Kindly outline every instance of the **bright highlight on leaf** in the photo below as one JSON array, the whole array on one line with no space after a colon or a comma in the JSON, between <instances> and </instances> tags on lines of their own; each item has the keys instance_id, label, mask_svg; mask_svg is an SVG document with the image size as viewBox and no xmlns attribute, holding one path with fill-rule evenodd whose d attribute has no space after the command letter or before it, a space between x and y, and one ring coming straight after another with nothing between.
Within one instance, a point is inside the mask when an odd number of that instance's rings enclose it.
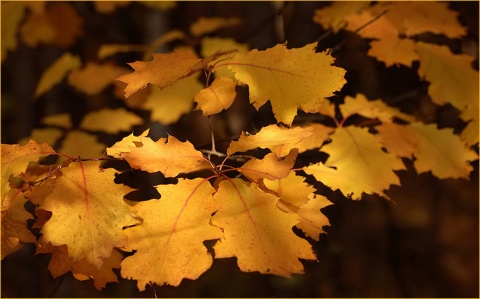
<instances>
[{"instance_id":1,"label":"bright highlight on leaf","mask_svg":"<svg viewBox=\"0 0 480 299\"><path fill-rule=\"evenodd\" d=\"M264 51L253 50L246 53L238 53L233 59L226 63L235 74L236 79L241 83L249 85L250 101L257 110L270 99L273 112L278 122L282 122L287 125L291 125L298 109L314 113L320 110L325 99L334 95L334 91L339 91L346 82L344 78L345 70L332 65L335 59L324 53L315 53L316 44L309 44L302 48L289 49L284 45L278 45Z\"/></svg>"}]
</instances>

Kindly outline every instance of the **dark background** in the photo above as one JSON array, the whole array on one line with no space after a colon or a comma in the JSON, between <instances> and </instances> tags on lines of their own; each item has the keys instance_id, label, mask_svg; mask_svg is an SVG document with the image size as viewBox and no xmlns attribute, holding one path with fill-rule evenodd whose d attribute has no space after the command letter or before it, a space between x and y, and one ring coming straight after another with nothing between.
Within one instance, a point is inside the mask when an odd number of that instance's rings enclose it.
<instances>
[{"instance_id":1,"label":"dark background","mask_svg":"<svg viewBox=\"0 0 480 299\"><path fill-rule=\"evenodd\" d=\"M157 286L140 293L136 288L136 282L119 278L120 284L110 284L101 292L96 290L91 281L78 281L69 273L54 280L47 269L49 255L36 255L33 243L2 260L2 297L334 297L479 297L479 219L478 160L469 180L440 180L427 173L417 175L410 160L406 160L407 170L398 172L402 186L393 186L385 193L397 202L393 204L377 196L364 196L361 201L353 201L319 184L315 186L335 204L323 210L333 226L325 228L327 234L322 235L319 242L311 241L319 262L304 262L306 275L295 275L290 279L255 273L243 273L237 268L235 259L215 260L212 268L195 281L184 280L179 287ZM339 100L362 91L370 100L379 98L424 122L436 122L441 127L452 127L458 133L466 125L458 117L458 111L449 105L441 107L433 104L427 94L428 84L418 79L416 63L412 68L400 67L385 68L384 64L366 56L368 42L348 32L326 35L323 28L312 21L313 11L329 2L288 2L275 8L271 2L178 2L175 8L168 11L155 10L137 2L106 15L96 13L91 2L71 2L84 21L84 35L68 50L81 56L84 61L94 60L99 46L104 43L150 43L169 29L176 28L187 32L191 23L202 16L239 16L243 21L241 26L217 31L216 36L233 37L240 42L248 43L252 49L265 49L284 42L276 32L276 22L283 22L285 38L289 47L298 47L320 40L318 49L322 51L344 42L339 50L333 53L337 65L347 69L347 83L335 98ZM32 96L41 73L66 50L44 45L32 49L20 43L17 51L9 53L2 67L2 96L1 133L2 143L17 143L19 139L30 135L31 130L39 125L42 116L70 112L77 126L85 114L99 107L63 82L34 102ZM133 128L136 135L150 126L158 138L167 132L182 139L188 139L199 148L210 142L209 132L198 131L205 126L205 120L195 113L184 116L177 124L166 127L148 121L148 112L131 110L146 118L146 124ZM453 40L428 34L421 37L428 41L447 45L456 53L461 53L467 44L478 45L478 2L449 2L450 8L460 12L459 21L470 30L465 38ZM248 104L247 92L240 90L238 98L230 110L215 116L218 126L225 125L221 120L241 116L238 126L243 130L251 130L274 122L268 104L257 112ZM124 104L111 96L112 89L108 89L99 97L105 106L118 107ZM134 54L115 55L119 64L140 60L141 56ZM127 134L113 136L99 135L99 139L110 146ZM221 127L217 129L235 139L237 131ZM295 122L308 121L307 116L301 114ZM305 155L301 163L309 163L309 155Z\"/></svg>"}]
</instances>

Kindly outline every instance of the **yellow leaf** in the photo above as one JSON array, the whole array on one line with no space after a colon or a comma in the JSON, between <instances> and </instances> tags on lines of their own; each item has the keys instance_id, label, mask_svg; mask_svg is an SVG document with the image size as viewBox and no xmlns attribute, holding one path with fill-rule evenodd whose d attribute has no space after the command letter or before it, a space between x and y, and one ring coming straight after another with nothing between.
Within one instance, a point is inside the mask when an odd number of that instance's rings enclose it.
<instances>
[{"instance_id":1,"label":"yellow leaf","mask_svg":"<svg viewBox=\"0 0 480 299\"><path fill-rule=\"evenodd\" d=\"M268 154L262 159L253 158L251 159L239 168L239 172L246 176L250 180L258 184L261 184L264 178L271 180L275 180L285 178L290 172L295 162L295 160L298 154L298 149L290 150L290 154L289 154L283 158L278 158L276 154L272 153Z\"/></svg>"},{"instance_id":2,"label":"yellow leaf","mask_svg":"<svg viewBox=\"0 0 480 299\"><path fill-rule=\"evenodd\" d=\"M233 18L211 17L209 18L205 17L201 17L190 26L190 32L193 36L198 37L202 35L207 34L220 29L237 25L241 24L241 20L238 18Z\"/></svg>"},{"instance_id":3,"label":"yellow leaf","mask_svg":"<svg viewBox=\"0 0 480 299\"><path fill-rule=\"evenodd\" d=\"M237 152L243 152L260 147L261 148L267 148L276 153L279 157L286 155L290 152L290 149L294 148L299 142L312 135L312 128L307 127L303 128L299 127L289 128L282 128L274 124L262 128L259 132L254 135L243 133L237 141L232 141L227 150L227 154L231 155ZM283 147L288 148L288 151L283 149ZM281 152L283 155L278 155Z\"/></svg>"},{"instance_id":4,"label":"yellow leaf","mask_svg":"<svg viewBox=\"0 0 480 299\"><path fill-rule=\"evenodd\" d=\"M97 55L98 59L105 59L105 58L113 55L118 53L131 52L142 52L146 50L147 46L146 45L128 44L102 44L99 49ZM105 3L112 3L109 1L105 1Z\"/></svg>"},{"instance_id":5,"label":"yellow leaf","mask_svg":"<svg viewBox=\"0 0 480 299\"><path fill-rule=\"evenodd\" d=\"M298 152L301 153L311 149L320 148L324 142L330 139L330 135L334 130L334 128L328 127L322 124L316 123L312 123L304 128L311 128L312 135L302 140L298 143L294 145L291 145L291 147L298 148ZM288 145L281 148L282 152L288 148ZM277 150L277 155L282 156L284 153L280 154Z\"/></svg>"},{"instance_id":6,"label":"yellow leaf","mask_svg":"<svg viewBox=\"0 0 480 299\"><path fill-rule=\"evenodd\" d=\"M149 129L148 129L138 136L134 136L133 133L122 139L121 141L117 142L112 146L106 149L106 154L116 158L122 158L122 153L129 152L131 147L133 147L136 143L141 144L141 139L138 137L146 137L149 133Z\"/></svg>"},{"instance_id":7,"label":"yellow leaf","mask_svg":"<svg viewBox=\"0 0 480 299\"><path fill-rule=\"evenodd\" d=\"M335 59L324 53L315 53L316 42L297 49L287 49L285 45L278 45L264 51L253 50L249 52L236 54L233 59L226 63L230 70L234 71L237 80L241 83L249 85L250 101L257 110L269 100L272 105L272 109L277 121L290 126L297 112L297 108L307 112L317 113L320 109L326 97L333 96L335 91L339 91L346 82L344 78L345 70L332 65Z\"/></svg>"},{"instance_id":8,"label":"yellow leaf","mask_svg":"<svg viewBox=\"0 0 480 299\"><path fill-rule=\"evenodd\" d=\"M59 152L70 157L75 158L81 157L82 158L98 158L102 156L105 150L105 144L98 142L96 136L91 134L75 130L68 133L63 141Z\"/></svg>"},{"instance_id":9,"label":"yellow leaf","mask_svg":"<svg viewBox=\"0 0 480 299\"><path fill-rule=\"evenodd\" d=\"M177 122L183 114L192 111L195 94L203 88L203 86L198 80L200 73L198 73L174 82L172 85L162 89L154 85L150 86L150 93L145 102L140 108L151 110L151 121L157 121L164 125L168 125Z\"/></svg>"},{"instance_id":10,"label":"yellow leaf","mask_svg":"<svg viewBox=\"0 0 480 299\"><path fill-rule=\"evenodd\" d=\"M344 104L340 105L340 110L344 118L347 118L355 114L358 114L368 118L376 118L383 122L391 123L394 117L410 122L416 121L413 116L401 112L399 109L389 106L382 101L378 100L369 101L365 95L358 93L355 98L348 96L345 97Z\"/></svg>"},{"instance_id":11,"label":"yellow leaf","mask_svg":"<svg viewBox=\"0 0 480 299\"><path fill-rule=\"evenodd\" d=\"M240 43L236 42L236 40L232 38L208 37L204 37L201 41L201 53L202 57L208 57L213 54L220 51L224 51L235 50L240 53L247 52L249 49L248 44ZM214 69L214 73L216 78L222 77L226 77L235 80L235 74L226 67L220 67ZM228 55L222 56L216 60L212 61L211 65L214 65L224 59L233 57L233 53Z\"/></svg>"},{"instance_id":12,"label":"yellow leaf","mask_svg":"<svg viewBox=\"0 0 480 299\"><path fill-rule=\"evenodd\" d=\"M376 193L386 197L382 191L389 188L393 184L400 185L400 180L392 170L406 169L400 159L392 154L383 151L379 138L369 133L367 128L349 127L339 127L331 136L332 142L322 147L320 150L330 155L324 166L322 163L306 167L305 173L314 175L317 180L332 188L340 189L344 195L353 197L351 199L360 199L362 192L369 194ZM335 167L336 169L328 167Z\"/></svg>"},{"instance_id":13,"label":"yellow leaf","mask_svg":"<svg viewBox=\"0 0 480 299\"><path fill-rule=\"evenodd\" d=\"M109 258L114 247L122 247L127 245L127 238L122 228L138 223L132 215L132 209L123 199L124 195L133 190L125 185L118 185L113 182L116 172L111 169L99 169L100 162L80 162L70 164L61 170L63 175L57 177L55 188L46 198L40 208L52 212L52 216L44 225L41 231L45 243L49 242L56 247L64 244L68 246L68 254L74 262L84 259L98 269L103 265L105 259Z\"/></svg>"},{"instance_id":14,"label":"yellow leaf","mask_svg":"<svg viewBox=\"0 0 480 299\"><path fill-rule=\"evenodd\" d=\"M418 173L430 171L437 177L441 179L448 178L461 178L468 179L470 173L473 169L469 162L477 160L478 156L474 151L465 147L465 145L458 136L453 133L453 129L448 128L438 129L435 124L426 125L419 123L415 123L411 125L418 137L418 149L415 155L417 159L415 160L414 165Z\"/></svg>"},{"instance_id":15,"label":"yellow leaf","mask_svg":"<svg viewBox=\"0 0 480 299\"><path fill-rule=\"evenodd\" d=\"M370 2L366 1L336 1L328 6L314 11L313 21L321 26L326 29L331 29L335 33L339 32L339 30L344 28L346 24L345 16L359 11L364 8L368 6Z\"/></svg>"},{"instance_id":16,"label":"yellow leaf","mask_svg":"<svg viewBox=\"0 0 480 299\"><path fill-rule=\"evenodd\" d=\"M466 145L471 146L477 144L479 141L479 111L478 106L472 105L472 107L467 108L459 115L464 121L468 121L468 123L461 133L461 137L466 143Z\"/></svg>"},{"instance_id":17,"label":"yellow leaf","mask_svg":"<svg viewBox=\"0 0 480 299\"><path fill-rule=\"evenodd\" d=\"M129 163L131 167L153 173L160 171L167 177L174 177L181 173L187 173L193 171L201 162L205 160L201 152L197 151L189 141L181 142L173 136L168 136L168 138L161 138L156 142L149 138L140 136L141 147L131 147L129 152L122 153L121 156Z\"/></svg>"},{"instance_id":18,"label":"yellow leaf","mask_svg":"<svg viewBox=\"0 0 480 299\"><path fill-rule=\"evenodd\" d=\"M374 57L381 61L385 63L386 67L388 67L401 64L411 68L413 62L419 59L418 55L415 50L414 41L410 39L404 38L400 38L396 36L391 36L391 37L378 40L371 41L370 44L371 48L369 50L367 54L372 57Z\"/></svg>"},{"instance_id":19,"label":"yellow leaf","mask_svg":"<svg viewBox=\"0 0 480 299\"><path fill-rule=\"evenodd\" d=\"M178 286L184 278L195 280L212 265L213 259L203 244L205 240L217 239L221 237L222 233L220 229L210 224L211 214L218 210L218 204L212 199L212 195L215 191L205 179L198 178L193 180L180 179L177 185L161 185L156 187L161 195L161 199L140 202L134 206L134 212L144 220L141 224L125 230L129 241L129 249L136 249L135 254L124 259L122 263L121 273L123 277L137 279L139 291L143 291L148 283L153 282L159 285L168 284Z\"/></svg>"},{"instance_id":20,"label":"yellow leaf","mask_svg":"<svg viewBox=\"0 0 480 299\"><path fill-rule=\"evenodd\" d=\"M236 257L239 268L245 272L257 271L263 274L272 274L287 277L297 273L304 273L303 265L298 259L317 260L309 243L305 240L295 235L292 229L298 222L297 215L284 212L276 206L278 199L275 195L262 192L253 184L249 186L241 179L230 179L221 182L213 198L220 204L220 209L212 218L212 224L223 229L224 235L214 246L215 258L225 258Z\"/></svg>"},{"instance_id":21,"label":"yellow leaf","mask_svg":"<svg viewBox=\"0 0 480 299\"><path fill-rule=\"evenodd\" d=\"M114 65L108 64L103 64L103 65L91 62L88 62L86 66L81 69L78 69L71 72L68 77L68 83L76 89L88 95L94 95L101 92L105 88L109 85L112 84L117 77L124 74L128 72L123 68L118 67Z\"/></svg>"},{"instance_id":22,"label":"yellow leaf","mask_svg":"<svg viewBox=\"0 0 480 299\"><path fill-rule=\"evenodd\" d=\"M20 2L2 2L1 5L1 61L3 62L7 56L7 52L16 50L17 46L17 35L18 27L24 16L25 10L24 3Z\"/></svg>"},{"instance_id":23,"label":"yellow leaf","mask_svg":"<svg viewBox=\"0 0 480 299\"><path fill-rule=\"evenodd\" d=\"M316 190L307 184L304 177L298 176L292 170L287 177L277 180L273 181L269 180L264 180L264 185L270 190L275 192L280 199L277 204L279 208L287 212L294 211L286 206L291 205L297 208L304 204L308 201L308 196ZM293 212L297 212L296 210Z\"/></svg>"},{"instance_id":24,"label":"yellow leaf","mask_svg":"<svg viewBox=\"0 0 480 299\"><path fill-rule=\"evenodd\" d=\"M30 140L34 140L38 142L39 143L45 143L54 145L56 142L63 134L62 130L54 128L37 128L33 129L29 137L27 137L23 138L18 141L19 144L24 145Z\"/></svg>"},{"instance_id":25,"label":"yellow leaf","mask_svg":"<svg viewBox=\"0 0 480 299\"><path fill-rule=\"evenodd\" d=\"M143 119L133 113L128 111L123 108L113 109L105 108L100 110L88 113L83 119L80 125L82 129L93 131L102 131L111 134L115 134L121 131L128 131L132 126L137 125L143 123Z\"/></svg>"},{"instance_id":26,"label":"yellow leaf","mask_svg":"<svg viewBox=\"0 0 480 299\"><path fill-rule=\"evenodd\" d=\"M57 114L48 116L42 118L42 123L51 126L57 126L65 129L69 129L72 127L72 123L70 115L71 114L65 113L61 114Z\"/></svg>"},{"instance_id":27,"label":"yellow leaf","mask_svg":"<svg viewBox=\"0 0 480 299\"><path fill-rule=\"evenodd\" d=\"M132 94L143 88L148 84L152 84L156 85L162 89L170 85L180 79L188 76L198 70L202 69L201 59L198 58L195 54L190 51L184 50L177 50L169 54L153 54L153 61L145 62L138 61L128 64L134 69L133 73L120 76L120 77L116 79L127 83L127 87L125 89L125 97L129 97Z\"/></svg>"},{"instance_id":28,"label":"yellow leaf","mask_svg":"<svg viewBox=\"0 0 480 299\"><path fill-rule=\"evenodd\" d=\"M319 240L320 234L325 233L323 229L324 226L330 226L329 220L320 210L323 208L333 204L325 196L314 194L310 194L308 202L300 207L298 211L300 218L300 223L296 225L308 236L317 241Z\"/></svg>"},{"instance_id":29,"label":"yellow leaf","mask_svg":"<svg viewBox=\"0 0 480 299\"><path fill-rule=\"evenodd\" d=\"M388 149L388 151L400 157L414 158L412 156L416 153L418 145L418 138L413 134L410 133L407 126L400 125L393 123L387 123L374 127L379 132L379 136L381 141Z\"/></svg>"},{"instance_id":30,"label":"yellow leaf","mask_svg":"<svg viewBox=\"0 0 480 299\"><path fill-rule=\"evenodd\" d=\"M59 83L67 74L69 72L80 67L81 63L80 58L71 54L67 52L58 59L46 70L45 70L40 79L35 92L34 97L37 98L49 90L55 85Z\"/></svg>"},{"instance_id":31,"label":"yellow leaf","mask_svg":"<svg viewBox=\"0 0 480 299\"><path fill-rule=\"evenodd\" d=\"M420 67L418 72L421 77L430 82L428 92L431 97L432 101L440 105L446 104L450 104L456 108L462 110L469 106L478 107L479 95L479 73L471 65L474 59L473 57L463 54L458 55L451 53L448 47L429 44L418 42L415 46L420 58Z\"/></svg>"},{"instance_id":32,"label":"yellow leaf","mask_svg":"<svg viewBox=\"0 0 480 299\"><path fill-rule=\"evenodd\" d=\"M226 77L220 77L216 78L210 86L202 90L195 95L195 101L198 104L197 109L202 110L204 116L215 114L220 112L229 108L235 99L236 95L235 86L236 88L236 82Z\"/></svg>"}]
</instances>

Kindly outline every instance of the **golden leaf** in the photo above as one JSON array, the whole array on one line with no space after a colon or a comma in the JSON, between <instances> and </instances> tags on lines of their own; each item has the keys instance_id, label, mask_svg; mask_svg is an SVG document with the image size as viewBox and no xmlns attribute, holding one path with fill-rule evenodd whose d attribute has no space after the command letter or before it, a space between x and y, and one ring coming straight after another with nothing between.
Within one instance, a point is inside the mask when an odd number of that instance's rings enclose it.
<instances>
[{"instance_id":1,"label":"golden leaf","mask_svg":"<svg viewBox=\"0 0 480 299\"><path fill-rule=\"evenodd\" d=\"M79 126L83 129L93 131L102 131L110 134L114 134L118 133L122 131L126 131L130 130L132 126L141 124L143 123L143 119L133 113L128 111L123 108L113 109L105 108L100 110L88 113L83 119Z\"/></svg>"},{"instance_id":2,"label":"golden leaf","mask_svg":"<svg viewBox=\"0 0 480 299\"><path fill-rule=\"evenodd\" d=\"M25 145L30 140L34 140L40 143L52 144L53 145L61 138L63 134L62 130L55 128L34 128L31 133L30 136L23 138L18 141L18 144Z\"/></svg>"},{"instance_id":3,"label":"golden leaf","mask_svg":"<svg viewBox=\"0 0 480 299\"><path fill-rule=\"evenodd\" d=\"M37 98L41 95L48 91L55 85L59 83L67 74L69 72L80 67L81 63L80 58L71 54L67 52L59 58L46 70L45 70L40 79L35 92L34 97Z\"/></svg>"},{"instance_id":4,"label":"golden leaf","mask_svg":"<svg viewBox=\"0 0 480 299\"><path fill-rule=\"evenodd\" d=\"M240 173L241 173L254 183L261 184L264 178L271 180L275 180L279 179L284 178L289 174L294 164L298 154L298 150L293 148L288 155L283 158L278 158L276 154L272 153L268 154L262 159L252 158L238 169Z\"/></svg>"},{"instance_id":5,"label":"golden leaf","mask_svg":"<svg viewBox=\"0 0 480 299\"><path fill-rule=\"evenodd\" d=\"M106 146L102 143L98 142L96 136L91 134L76 130L75 130L68 133L63 141L59 152L72 158L98 158L102 156L105 150Z\"/></svg>"},{"instance_id":6,"label":"golden leaf","mask_svg":"<svg viewBox=\"0 0 480 299\"><path fill-rule=\"evenodd\" d=\"M366 1L335 1L328 6L314 11L313 21L321 26L326 29L331 29L335 33L339 32L339 30L344 28L347 23L344 16L355 13L368 6L370 2Z\"/></svg>"},{"instance_id":7,"label":"golden leaf","mask_svg":"<svg viewBox=\"0 0 480 299\"><path fill-rule=\"evenodd\" d=\"M72 123L70 115L71 114L65 113L61 114L57 114L48 116L42 118L42 123L51 126L57 126L65 129L69 129L72 127Z\"/></svg>"},{"instance_id":8,"label":"golden leaf","mask_svg":"<svg viewBox=\"0 0 480 299\"><path fill-rule=\"evenodd\" d=\"M133 133L124 138L120 141L117 142L112 146L106 149L106 154L116 158L122 158L122 153L129 152L131 147L133 147L136 143L141 144L141 139L138 137L146 137L149 133L149 128L142 133L138 136L134 136Z\"/></svg>"},{"instance_id":9,"label":"golden leaf","mask_svg":"<svg viewBox=\"0 0 480 299\"><path fill-rule=\"evenodd\" d=\"M123 68L118 67L114 65L108 64L103 64L103 65L91 62L88 62L86 66L81 69L78 69L71 72L68 77L68 83L76 89L88 95L94 95L101 92L105 88L109 85L112 84L117 77L124 74L129 72Z\"/></svg>"},{"instance_id":10,"label":"golden leaf","mask_svg":"<svg viewBox=\"0 0 480 299\"><path fill-rule=\"evenodd\" d=\"M227 109L230 107L235 99L236 95L235 86L236 88L236 82L226 77L220 77L216 78L210 86L198 92L195 96L195 101L198 104L197 109L202 110L204 116L215 114Z\"/></svg>"},{"instance_id":11,"label":"golden leaf","mask_svg":"<svg viewBox=\"0 0 480 299\"><path fill-rule=\"evenodd\" d=\"M220 29L237 25L241 23L241 20L238 18L233 18L211 17L209 18L205 17L201 17L190 26L190 32L193 36L198 37L202 35L207 34Z\"/></svg>"}]
</instances>

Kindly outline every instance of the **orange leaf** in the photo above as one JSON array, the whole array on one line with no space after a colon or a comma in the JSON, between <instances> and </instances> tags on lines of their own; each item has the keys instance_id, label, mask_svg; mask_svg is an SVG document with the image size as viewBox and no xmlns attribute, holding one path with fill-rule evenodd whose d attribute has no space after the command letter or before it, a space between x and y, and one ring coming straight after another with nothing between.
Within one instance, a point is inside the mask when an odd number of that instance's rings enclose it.
<instances>
[{"instance_id":1,"label":"orange leaf","mask_svg":"<svg viewBox=\"0 0 480 299\"><path fill-rule=\"evenodd\" d=\"M178 286L184 278L195 280L203 273L210 268L213 259L202 242L206 240L221 238L222 233L220 229L210 224L210 218L213 213L218 210L218 205L212 200L212 195L215 191L205 179L198 178L193 180L180 179L177 185L159 185L157 189L161 195L161 199L140 202L134 206L134 212L144 220L141 224L125 230L129 241L128 249L136 250L135 254L126 258L122 263L121 273L123 277L137 279L139 291L143 291L148 283L153 282L159 285L168 284Z\"/></svg>"},{"instance_id":2,"label":"orange leaf","mask_svg":"<svg viewBox=\"0 0 480 299\"><path fill-rule=\"evenodd\" d=\"M221 182L213 198L220 204L220 209L212 218L212 224L223 229L224 235L214 246L215 258L222 258L237 257L237 264L242 271L249 272L257 271L263 274L273 274L289 278L292 274L303 273L303 265L298 259L317 260L309 243L305 240L295 235L292 229L298 222L297 215L283 212L276 206L278 199L275 195L266 193L258 189L254 184L248 185L241 179L230 179Z\"/></svg>"},{"instance_id":3,"label":"orange leaf","mask_svg":"<svg viewBox=\"0 0 480 299\"><path fill-rule=\"evenodd\" d=\"M211 85L197 93L195 97L195 101L198 105L197 108L202 110L204 116L215 114L227 109L231 106L236 96L236 92L235 90L236 84L233 80L226 77L220 77L215 79Z\"/></svg>"},{"instance_id":4,"label":"orange leaf","mask_svg":"<svg viewBox=\"0 0 480 299\"><path fill-rule=\"evenodd\" d=\"M324 53L315 53L316 42L297 49L289 49L284 45L278 45L264 51L253 50L246 53L238 53L227 64L229 69L235 72L236 79L242 84L249 84L250 101L257 110L270 100L276 120L290 126L297 112L297 108L307 112L316 113L321 109L325 98L333 96L335 91L339 91L346 82L344 78L345 70L332 65L335 59Z\"/></svg>"},{"instance_id":5,"label":"orange leaf","mask_svg":"<svg viewBox=\"0 0 480 299\"><path fill-rule=\"evenodd\" d=\"M201 152L197 151L189 141L181 142L173 136L168 136L168 138L160 138L156 143L149 138L139 136L142 147L131 147L129 152L122 153L121 156L129 163L131 167L153 173L159 171L163 173L167 177L174 177L181 173L187 173L195 170L200 163L205 160Z\"/></svg>"},{"instance_id":6,"label":"orange leaf","mask_svg":"<svg viewBox=\"0 0 480 299\"><path fill-rule=\"evenodd\" d=\"M132 209L123 199L124 195L133 190L127 186L115 184L113 180L116 172L111 169L100 170L98 162L79 162L70 164L61 170L63 174L56 179L56 184L54 189L40 206L41 209L52 212L52 216L44 225L41 231L45 243L50 242L55 246L68 245L68 253L74 262L84 259L90 264L97 268L101 267L105 259L109 258L114 247L122 247L127 245L127 238L123 230L124 227L133 225L137 222L132 215Z\"/></svg>"},{"instance_id":7,"label":"orange leaf","mask_svg":"<svg viewBox=\"0 0 480 299\"><path fill-rule=\"evenodd\" d=\"M120 77L116 79L127 83L127 87L125 89L125 97L128 97L132 94L143 88L148 84L154 84L161 88L165 88L180 79L188 76L198 70L202 69L201 59L198 58L195 54L190 51L182 50L177 50L170 54L153 54L153 61L145 62L138 61L128 64L134 69L133 73L120 76Z\"/></svg>"}]
</instances>

